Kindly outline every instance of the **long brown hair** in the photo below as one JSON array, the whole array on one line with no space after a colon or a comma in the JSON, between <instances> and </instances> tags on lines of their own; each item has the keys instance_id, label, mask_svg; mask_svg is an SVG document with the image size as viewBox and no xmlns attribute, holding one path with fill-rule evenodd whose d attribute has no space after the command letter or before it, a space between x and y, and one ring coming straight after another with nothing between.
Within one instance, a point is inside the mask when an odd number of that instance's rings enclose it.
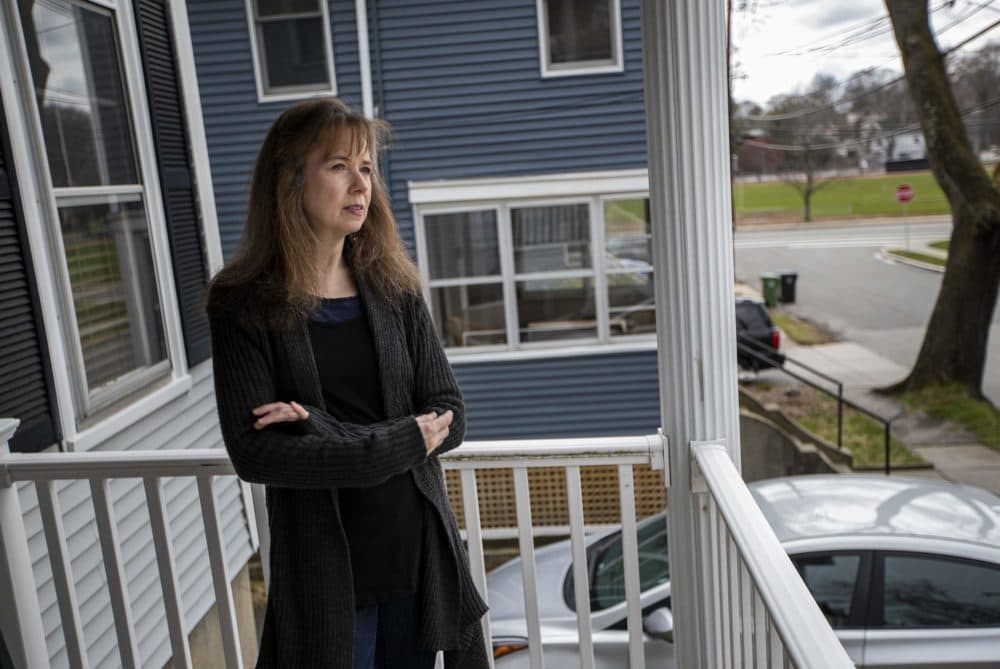
<instances>
[{"instance_id":1,"label":"long brown hair","mask_svg":"<svg viewBox=\"0 0 1000 669\"><path fill-rule=\"evenodd\" d=\"M350 235L345 244L347 260L355 273L391 302L398 303L406 296L420 293L419 272L404 248L377 165L377 154L387 141L391 130L386 122L353 112L338 98L322 97L299 102L282 113L270 128L259 151L252 178L246 220L241 243L235 255L211 281L208 290L209 309L222 299L220 293L235 294L246 310L241 316L276 328L288 327L317 306L316 281L318 274L316 247L318 240L303 210L304 171L307 157L319 145L337 146L346 140L352 153L369 152L376 167L372 177L371 199L366 220L359 231Z\"/></svg>"}]
</instances>

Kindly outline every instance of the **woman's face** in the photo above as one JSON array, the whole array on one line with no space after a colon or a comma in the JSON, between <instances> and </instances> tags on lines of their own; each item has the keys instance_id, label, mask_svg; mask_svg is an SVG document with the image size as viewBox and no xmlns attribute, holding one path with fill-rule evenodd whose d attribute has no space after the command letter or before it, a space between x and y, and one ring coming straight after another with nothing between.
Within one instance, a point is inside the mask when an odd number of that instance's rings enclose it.
<instances>
[{"instance_id":1,"label":"woman's face","mask_svg":"<svg viewBox=\"0 0 1000 669\"><path fill-rule=\"evenodd\" d=\"M342 238L360 229L367 215L371 194L373 166L368 151L352 154L348 146L338 145L325 145L312 151L307 157L305 168L303 190L303 208L306 216L316 233Z\"/></svg>"}]
</instances>

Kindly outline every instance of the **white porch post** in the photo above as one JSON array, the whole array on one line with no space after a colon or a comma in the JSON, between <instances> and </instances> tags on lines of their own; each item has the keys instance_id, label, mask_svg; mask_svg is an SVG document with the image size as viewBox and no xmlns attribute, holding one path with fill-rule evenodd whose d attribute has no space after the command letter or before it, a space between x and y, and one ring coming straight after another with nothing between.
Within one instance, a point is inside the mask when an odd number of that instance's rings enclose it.
<instances>
[{"instance_id":1,"label":"white porch post","mask_svg":"<svg viewBox=\"0 0 1000 669\"><path fill-rule=\"evenodd\" d=\"M725 0L642 0L642 18L651 213L652 217L662 426L669 440L668 527L676 665L690 668L718 666L712 625L710 565L702 563L707 554L707 518L692 487L691 442L724 439L729 454L738 468L740 463L733 285L733 263L729 175Z\"/></svg>"},{"instance_id":2,"label":"white porch post","mask_svg":"<svg viewBox=\"0 0 1000 669\"><path fill-rule=\"evenodd\" d=\"M8 444L19 424L17 419L0 418L0 603L0 631L15 667L49 667L45 636L18 493L15 486L8 478L2 463L3 458L9 456Z\"/></svg>"}]
</instances>

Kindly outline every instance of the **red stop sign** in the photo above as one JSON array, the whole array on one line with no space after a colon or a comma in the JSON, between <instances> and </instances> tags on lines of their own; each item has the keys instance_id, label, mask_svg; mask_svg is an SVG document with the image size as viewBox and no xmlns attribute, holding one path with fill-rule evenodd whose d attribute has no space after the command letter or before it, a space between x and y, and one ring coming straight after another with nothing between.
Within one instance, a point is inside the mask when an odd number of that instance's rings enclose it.
<instances>
[{"instance_id":1,"label":"red stop sign","mask_svg":"<svg viewBox=\"0 0 1000 669\"><path fill-rule=\"evenodd\" d=\"M908 203L914 199L914 192L911 186L907 184L902 184L896 187L895 198L898 203Z\"/></svg>"}]
</instances>

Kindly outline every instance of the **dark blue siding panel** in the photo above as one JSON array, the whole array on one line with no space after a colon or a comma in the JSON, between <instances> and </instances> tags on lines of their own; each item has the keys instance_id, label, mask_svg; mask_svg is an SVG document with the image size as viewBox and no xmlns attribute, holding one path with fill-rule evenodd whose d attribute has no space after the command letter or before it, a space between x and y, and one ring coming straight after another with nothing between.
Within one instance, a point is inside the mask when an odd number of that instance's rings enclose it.
<instances>
[{"instance_id":1,"label":"dark blue siding panel","mask_svg":"<svg viewBox=\"0 0 1000 669\"><path fill-rule=\"evenodd\" d=\"M540 72L536 0L467 0L452 2L378 0L369 16L378 65L374 67L376 97L385 118L394 125L396 140L390 156L392 202L406 242L412 243L412 213L406 182L414 180L510 176L560 172L601 171L646 167L646 157L639 0L621 0L625 72L542 79Z\"/></svg>"},{"instance_id":2,"label":"dark blue siding panel","mask_svg":"<svg viewBox=\"0 0 1000 669\"><path fill-rule=\"evenodd\" d=\"M287 101L258 104L245 0L189 0L187 4L221 236L224 254L228 259L238 244L244 220L249 183L258 148L271 123L286 108L295 103ZM361 94L354 1L350 0L330 0L328 4L334 45L334 63L338 95L354 108L361 108Z\"/></svg>"},{"instance_id":3,"label":"dark blue siding panel","mask_svg":"<svg viewBox=\"0 0 1000 669\"><path fill-rule=\"evenodd\" d=\"M465 398L468 423L467 438L471 440L525 438L542 438L633 435L654 433L660 424L656 351L649 351L504 362L462 362L453 365Z\"/></svg>"}]
</instances>

